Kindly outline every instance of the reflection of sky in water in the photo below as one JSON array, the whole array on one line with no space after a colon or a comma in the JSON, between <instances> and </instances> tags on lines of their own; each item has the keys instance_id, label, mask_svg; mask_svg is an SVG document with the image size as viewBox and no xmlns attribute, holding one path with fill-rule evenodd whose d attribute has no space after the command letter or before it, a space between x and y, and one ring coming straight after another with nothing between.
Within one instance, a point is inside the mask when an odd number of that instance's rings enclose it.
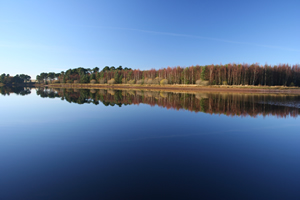
<instances>
[{"instance_id":1,"label":"reflection of sky in water","mask_svg":"<svg viewBox=\"0 0 300 200\"><path fill-rule=\"evenodd\" d=\"M13 95L0 97L1 118L0 123L0 174L0 199L44 199L48 197L52 199L67 198L76 199L90 199L94 197L105 199L136 198L154 198L164 196L174 199L199 197L216 198L220 197L249 199L266 198L284 198L289 199L299 197L300 174L299 119L290 117L279 118L275 116L239 117L228 117L224 115L188 112L184 110L177 111L144 104L118 107L88 104L81 105L60 100L38 97L33 90L31 95L21 96Z\"/></svg>"}]
</instances>

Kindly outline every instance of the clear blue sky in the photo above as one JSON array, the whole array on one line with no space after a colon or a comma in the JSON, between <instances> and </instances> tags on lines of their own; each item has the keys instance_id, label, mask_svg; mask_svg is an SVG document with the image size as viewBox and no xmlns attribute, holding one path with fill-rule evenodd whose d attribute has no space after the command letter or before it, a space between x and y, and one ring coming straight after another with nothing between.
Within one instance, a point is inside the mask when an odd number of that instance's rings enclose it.
<instances>
[{"instance_id":1,"label":"clear blue sky","mask_svg":"<svg viewBox=\"0 0 300 200\"><path fill-rule=\"evenodd\" d=\"M12 75L19 73L29 74L33 78L41 72L60 72L67 69L79 67L92 68L97 66L101 69L105 66L119 66L143 69L179 66L204 65L209 64L244 63L277 64L282 63L299 64L300 60L300 0L290 1L237 1L201 1L151 0L147 1L137 0L118 0L96 1L54 0L22 1L0 0L0 73L8 73Z\"/></svg>"}]
</instances>

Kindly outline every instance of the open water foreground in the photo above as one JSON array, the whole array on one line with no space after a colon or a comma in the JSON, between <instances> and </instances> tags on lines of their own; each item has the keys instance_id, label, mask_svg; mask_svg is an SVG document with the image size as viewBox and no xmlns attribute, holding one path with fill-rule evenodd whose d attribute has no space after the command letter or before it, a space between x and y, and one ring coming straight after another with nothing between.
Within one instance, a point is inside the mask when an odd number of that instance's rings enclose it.
<instances>
[{"instance_id":1,"label":"open water foreground","mask_svg":"<svg viewBox=\"0 0 300 200\"><path fill-rule=\"evenodd\" d=\"M150 91L120 90L86 90L31 88L1 88L0 103L0 200L56 199L300 199L300 122L299 118L300 108L300 96L295 95L208 93L195 93L191 94Z\"/></svg>"}]
</instances>

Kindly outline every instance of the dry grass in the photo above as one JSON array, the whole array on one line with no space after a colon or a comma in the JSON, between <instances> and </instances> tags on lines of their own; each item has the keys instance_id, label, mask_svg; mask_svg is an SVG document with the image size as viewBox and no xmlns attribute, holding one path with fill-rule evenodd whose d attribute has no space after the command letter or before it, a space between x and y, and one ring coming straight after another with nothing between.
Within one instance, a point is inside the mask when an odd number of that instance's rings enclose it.
<instances>
[{"instance_id":1,"label":"dry grass","mask_svg":"<svg viewBox=\"0 0 300 200\"><path fill-rule=\"evenodd\" d=\"M224 88L237 88L254 89L282 89L280 90L289 89L300 89L299 87L293 87L289 86L291 87L283 86L261 86L245 85L219 85L221 86L215 85L217 86L211 86L209 87Z\"/></svg>"},{"instance_id":2,"label":"dry grass","mask_svg":"<svg viewBox=\"0 0 300 200\"><path fill-rule=\"evenodd\" d=\"M143 80L140 80L136 81L136 84L140 84L140 85L144 83L144 81Z\"/></svg>"},{"instance_id":3,"label":"dry grass","mask_svg":"<svg viewBox=\"0 0 300 200\"><path fill-rule=\"evenodd\" d=\"M92 84L96 84L98 82L94 79L93 79L89 82Z\"/></svg>"},{"instance_id":4,"label":"dry grass","mask_svg":"<svg viewBox=\"0 0 300 200\"><path fill-rule=\"evenodd\" d=\"M149 87L149 88L153 87L158 88L156 87L169 88L208 88L206 89L213 88L223 88L221 89L231 88L236 89L234 88L243 89L278 89L282 90L293 89L300 89L300 87L292 86L294 87L280 86L255 86L249 85L251 86L245 85L217 85L203 86L192 84L194 85L188 84L179 84L157 85L153 85L133 84L135 85L129 84L116 84L113 86L118 87ZM97 87L95 86L102 87L108 87L111 85L107 84L82 84L78 83L74 84L66 83L52 83L47 85L52 86L60 86L65 85L71 87L90 87L88 86ZM1 82L0 85L4 85Z\"/></svg>"},{"instance_id":5,"label":"dry grass","mask_svg":"<svg viewBox=\"0 0 300 200\"><path fill-rule=\"evenodd\" d=\"M168 84L168 80L167 79L163 79L160 81L160 85L164 85Z\"/></svg>"},{"instance_id":6,"label":"dry grass","mask_svg":"<svg viewBox=\"0 0 300 200\"><path fill-rule=\"evenodd\" d=\"M129 79L128 84L135 84L135 80L130 80Z\"/></svg>"},{"instance_id":7,"label":"dry grass","mask_svg":"<svg viewBox=\"0 0 300 200\"><path fill-rule=\"evenodd\" d=\"M110 84L115 84L115 79L113 78L107 81L109 85Z\"/></svg>"},{"instance_id":8,"label":"dry grass","mask_svg":"<svg viewBox=\"0 0 300 200\"><path fill-rule=\"evenodd\" d=\"M200 79L198 80L196 80L196 85L203 86L208 86L209 85L209 81L204 81Z\"/></svg>"},{"instance_id":9,"label":"dry grass","mask_svg":"<svg viewBox=\"0 0 300 200\"><path fill-rule=\"evenodd\" d=\"M105 80L104 79L100 79L97 81L101 84L104 84L105 82Z\"/></svg>"}]
</instances>

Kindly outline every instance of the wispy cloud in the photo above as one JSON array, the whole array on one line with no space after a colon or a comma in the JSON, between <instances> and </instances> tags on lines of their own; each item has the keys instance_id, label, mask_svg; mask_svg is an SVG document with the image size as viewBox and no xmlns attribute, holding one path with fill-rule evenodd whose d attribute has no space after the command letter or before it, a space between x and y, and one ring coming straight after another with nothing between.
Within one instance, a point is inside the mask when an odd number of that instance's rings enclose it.
<instances>
[{"instance_id":1,"label":"wispy cloud","mask_svg":"<svg viewBox=\"0 0 300 200\"><path fill-rule=\"evenodd\" d=\"M300 52L300 50L298 49L289 48L280 46L270 45L254 43L245 42L235 41L217 38L207 37L195 35L184 34L167 32L152 31L148 30L136 29L129 28L113 27L91 26L87 26L89 27L107 29L112 29L125 30L141 32L152 34L161 35L165 35L177 37L182 37L199 39L206 40L217 41L222 42L235 44L246 45L262 47L276 49L288 51L293 51Z\"/></svg>"}]
</instances>

